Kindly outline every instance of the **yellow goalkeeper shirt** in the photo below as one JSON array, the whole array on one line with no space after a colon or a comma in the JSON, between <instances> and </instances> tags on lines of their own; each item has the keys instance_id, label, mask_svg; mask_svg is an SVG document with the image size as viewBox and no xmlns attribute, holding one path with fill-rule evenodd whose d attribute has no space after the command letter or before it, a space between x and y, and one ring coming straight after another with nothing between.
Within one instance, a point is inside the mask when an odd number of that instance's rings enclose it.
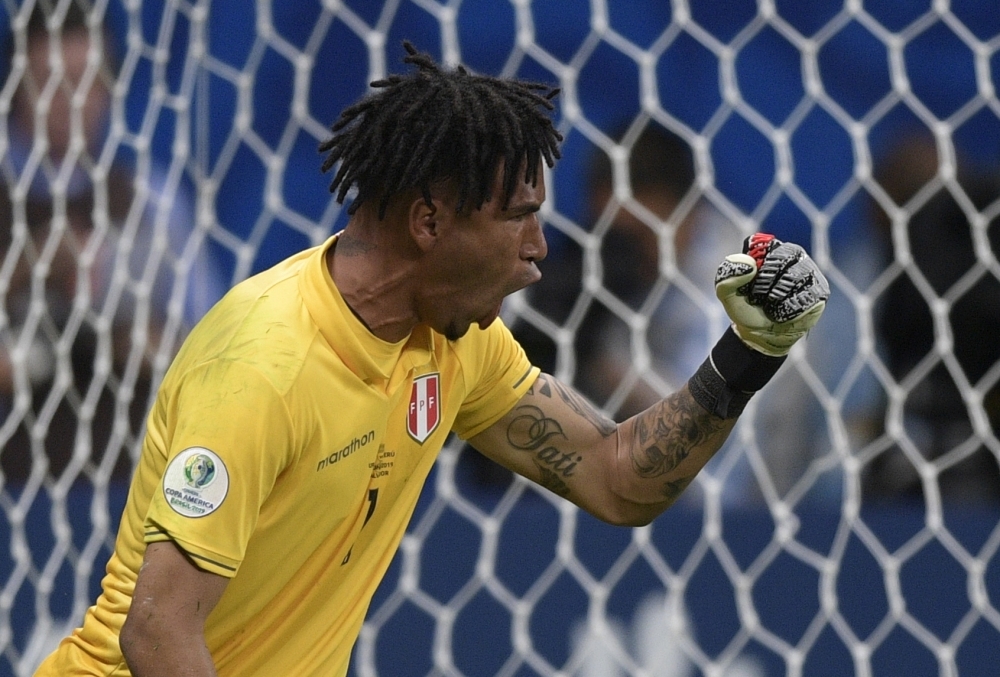
<instances>
[{"instance_id":1,"label":"yellow goalkeeper shirt","mask_svg":"<svg viewBox=\"0 0 1000 677\"><path fill-rule=\"evenodd\" d=\"M450 430L467 439L485 429L509 411L531 385L538 373L501 321L482 331L476 325L461 339L451 342L421 324L401 343L385 343L369 333L348 308L333 283L324 259L333 237L325 245L304 252L235 287L195 328L167 373L147 422L147 433L101 594L82 624L43 665L38 675L129 675L117 643L146 544L170 539L201 568L232 579L206 624L206 640L220 676L328 676L346 674L351 651L371 599L400 542L427 475Z\"/></svg>"}]
</instances>

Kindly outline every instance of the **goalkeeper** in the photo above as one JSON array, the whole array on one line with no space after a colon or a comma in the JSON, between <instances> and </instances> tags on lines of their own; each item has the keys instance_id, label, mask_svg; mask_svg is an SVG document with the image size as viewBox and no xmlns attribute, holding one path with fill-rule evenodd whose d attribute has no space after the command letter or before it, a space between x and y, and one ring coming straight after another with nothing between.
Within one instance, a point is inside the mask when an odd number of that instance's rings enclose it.
<instances>
[{"instance_id":1,"label":"goalkeeper","mask_svg":"<svg viewBox=\"0 0 1000 677\"><path fill-rule=\"evenodd\" d=\"M670 505L727 438L746 402L778 369L788 351L818 320L830 291L820 271L800 247L758 234L719 267L716 287L733 325L683 389L617 426L573 390L534 368L498 317L503 297L538 280L546 245L537 213L545 200L543 165L556 162L560 137L550 119L555 91L541 85L442 69L406 43L411 72L373 83L375 91L344 112L320 150L327 154L323 170L336 170L330 189L341 203L355 189L344 232L235 287L192 332L166 375L148 420L144 443L100 596L80 627L44 662L37 675L344 676L370 600L397 549L431 466L452 430L485 455L616 525L646 525Z\"/></svg>"}]
</instances>

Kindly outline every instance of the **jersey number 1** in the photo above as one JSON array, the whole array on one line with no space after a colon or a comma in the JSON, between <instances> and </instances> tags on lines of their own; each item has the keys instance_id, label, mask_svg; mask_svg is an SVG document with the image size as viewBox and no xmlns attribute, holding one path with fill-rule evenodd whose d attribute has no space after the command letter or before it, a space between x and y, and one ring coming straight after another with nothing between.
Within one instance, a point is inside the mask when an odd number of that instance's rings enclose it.
<instances>
[{"instance_id":1,"label":"jersey number 1","mask_svg":"<svg viewBox=\"0 0 1000 677\"><path fill-rule=\"evenodd\" d=\"M368 509L362 528L364 528L372 517L376 508L378 495L378 488L371 488L368 493L368 498L369 504ZM353 547L348 552L342 561L341 566L346 565L350 560L353 549Z\"/></svg>"}]
</instances>

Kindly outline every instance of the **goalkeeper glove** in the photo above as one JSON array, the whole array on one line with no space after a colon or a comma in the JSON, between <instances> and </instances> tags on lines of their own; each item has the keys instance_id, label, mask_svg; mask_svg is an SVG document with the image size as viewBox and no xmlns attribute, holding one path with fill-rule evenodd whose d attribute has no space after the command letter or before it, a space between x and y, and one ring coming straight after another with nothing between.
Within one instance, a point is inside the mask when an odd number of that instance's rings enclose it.
<instances>
[{"instance_id":1,"label":"goalkeeper glove","mask_svg":"<svg viewBox=\"0 0 1000 677\"><path fill-rule=\"evenodd\" d=\"M815 325L822 313L830 293L829 284L813 260L797 245L784 243L767 234L758 233L745 240L743 253L727 256L718 269L715 282L716 292L732 323L706 360L688 383L691 394L706 410L722 418L735 418L741 413L752 395L767 383L784 361L791 347Z\"/></svg>"},{"instance_id":2,"label":"goalkeeper glove","mask_svg":"<svg viewBox=\"0 0 1000 677\"><path fill-rule=\"evenodd\" d=\"M819 320L830 294L829 284L816 264L800 246L778 240L770 235L758 233L746 239L742 254L729 255L718 268L715 283L717 294L731 320L735 332L747 345L766 355L777 357L786 355L794 343L804 336Z\"/></svg>"}]
</instances>

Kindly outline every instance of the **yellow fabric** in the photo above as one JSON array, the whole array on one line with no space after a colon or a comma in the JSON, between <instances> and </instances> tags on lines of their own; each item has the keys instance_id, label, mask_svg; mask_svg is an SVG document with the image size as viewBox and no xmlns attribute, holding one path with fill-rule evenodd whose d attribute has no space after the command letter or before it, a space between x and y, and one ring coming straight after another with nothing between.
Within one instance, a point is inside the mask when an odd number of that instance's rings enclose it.
<instances>
[{"instance_id":1,"label":"yellow fabric","mask_svg":"<svg viewBox=\"0 0 1000 677\"><path fill-rule=\"evenodd\" d=\"M221 676L346 675L351 651L372 596L400 542L430 468L451 430L466 438L477 434L508 412L532 384L538 373L500 320L484 331L474 325L464 338L450 342L422 325L398 345L374 338L349 310L332 282L323 256L331 241L300 254L234 288L192 332L166 376L148 420L148 431L100 598L88 612L83 625L46 662L37 675L126 675L117 640L147 543L172 539L202 568L232 579L206 626L206 640ZM416 381L432 384L438 373L438 425L421 443L407 428ZM203 490L180 480L184 458L210 462L210 481Z\"/></svg>"}]
</instances>

